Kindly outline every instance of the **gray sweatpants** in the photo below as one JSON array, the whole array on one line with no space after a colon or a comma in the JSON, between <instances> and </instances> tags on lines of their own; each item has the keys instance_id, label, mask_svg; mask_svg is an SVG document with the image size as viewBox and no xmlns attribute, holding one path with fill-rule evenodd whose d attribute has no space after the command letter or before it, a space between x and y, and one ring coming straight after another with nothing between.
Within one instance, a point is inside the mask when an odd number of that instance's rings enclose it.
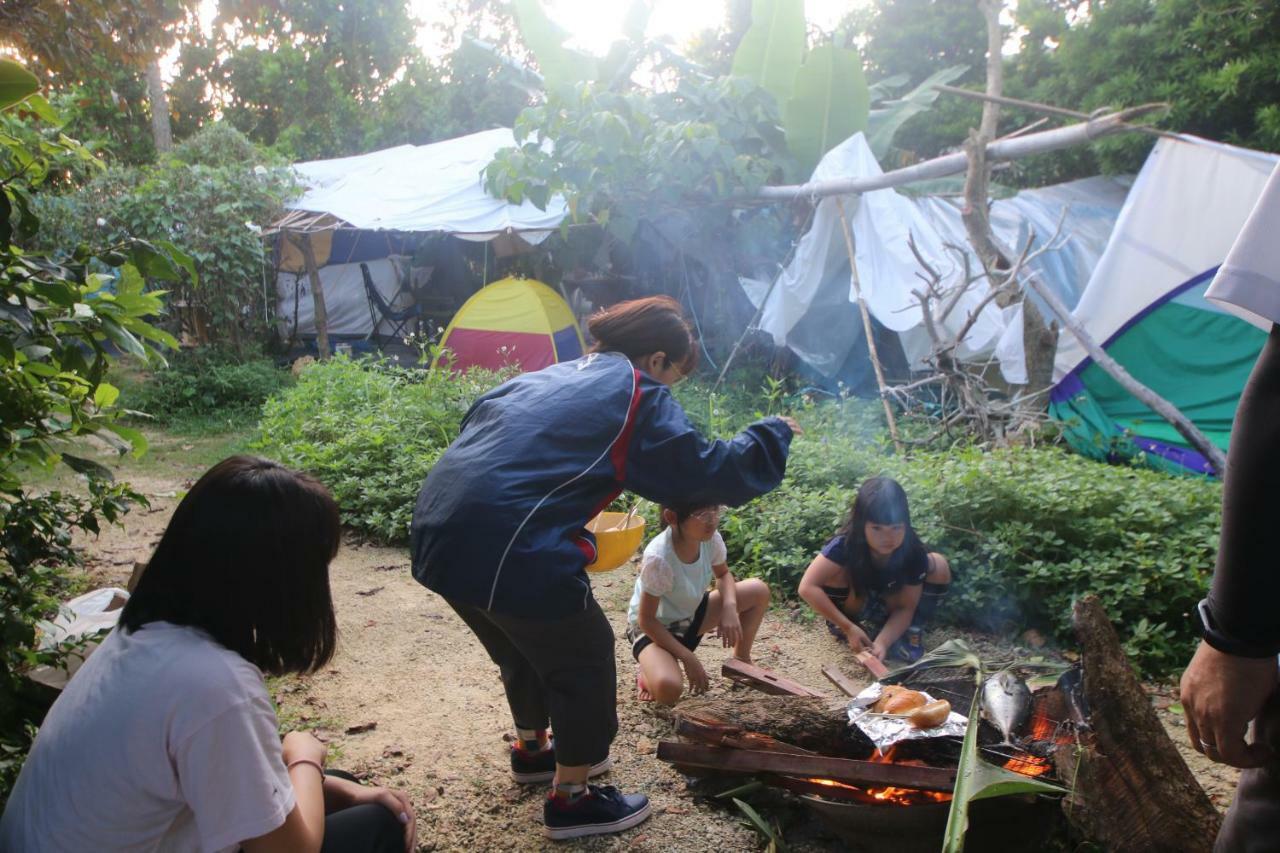
<instances>
[{"instance_id":1,"label":"gray sweatpants","mask_svg":"<svg viewBox=\"0 0 1280 853\"><path fill-rule=\"evenodd\" d=\"M453 601L447 601L478 638L493 661L498 665L515 726L534 730L554 727L557 763L567 766L593 765L605 759L619 727L616 710L616 671L613 629L593 596L582 612L561 619L541 620L513 617Z\"/></svg>"},{"instance_id":2,"label":"gray sweatpants","mask_svg":"<svg viewBox=\"0 0 1280 853\"><path fill-rule=\"evenodd\" d=\"M1280 850L1280 757L1260 768L1244 770L1241 775L1235 797L1226 815L1215 845L1215 853L1273 853ZM1255 740L1270 744L1275 755L1280 756L1280 693L1276 692L1271 698L1255 722Z\"/></svg>"}]
</instances>

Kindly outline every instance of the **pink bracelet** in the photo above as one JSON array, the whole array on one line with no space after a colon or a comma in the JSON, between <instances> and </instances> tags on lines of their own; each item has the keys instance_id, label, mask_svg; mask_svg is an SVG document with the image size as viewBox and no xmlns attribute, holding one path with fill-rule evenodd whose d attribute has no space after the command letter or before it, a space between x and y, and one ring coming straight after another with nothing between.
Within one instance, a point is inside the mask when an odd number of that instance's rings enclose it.
<instances>
[{"instance_id":1,"label":"pink bracelet","mask_svg":"<svg viewBox=\"0 0 1280 853\"><path fill-rule=\"evenodd\" d=\"M315 767L320 773L323 781L325 777L325 772L321 764L315 760L304 758L300 758L288 763L287 766L287 770L291 770L298 765L306 764Z\"/></svg>"}]
</instances>

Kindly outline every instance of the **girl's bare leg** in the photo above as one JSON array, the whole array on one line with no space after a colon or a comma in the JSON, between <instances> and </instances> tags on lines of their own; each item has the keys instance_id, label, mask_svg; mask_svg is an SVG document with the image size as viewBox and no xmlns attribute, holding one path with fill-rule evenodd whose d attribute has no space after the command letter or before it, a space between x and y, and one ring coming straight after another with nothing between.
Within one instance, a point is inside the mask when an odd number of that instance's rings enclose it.
<instances>
[{"instance_id":1,"label":"girl's bare leg","mask_svg":"<svg viewBox=\"0 0 1280 853\"><path fill-rule=\"evenodd\" d=\"M641 693L647 693L652 700L665 705L674 705L682 693L684 686L683 673L678 662L669 652L655 644L650 644L641 651L638 662L643 686L638 685L638 698L646 702Z\"/></svg>"}]
</instances>

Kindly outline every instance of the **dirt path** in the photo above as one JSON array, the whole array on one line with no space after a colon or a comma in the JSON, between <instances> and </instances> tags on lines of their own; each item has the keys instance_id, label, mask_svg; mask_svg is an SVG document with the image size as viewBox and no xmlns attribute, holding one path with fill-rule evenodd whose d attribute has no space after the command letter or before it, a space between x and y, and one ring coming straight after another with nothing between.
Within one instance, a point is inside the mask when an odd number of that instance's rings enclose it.
<instances>
[{"instance_id":1,"label":"dirt path","mask_svg":"<svg viewBox=\"0 0 1280 853\"><path fill-rule=\"evenodd\" d=\"M710 805L688 793L682 777L652 755L658 741L670 733L670 725L657 709L634 700L634 665L624 642L617 643L620 730L613 749L614 771L604 780L627 791L644 791L653 801L654 818L624 835L550 846L540 835L542 788L517 786L510 781L504 738L511 722L495 668L472 635L441 599L412 580L405 550L347 543L331 567L331 579L341 635L338 654L327 669L310 678L285 680L275 685L281 718L291 725L316 729L336 753L333 762L373 781L409 791L417 809L422 850L515 850L546 849L700 851L714 849L757 849L759 837L744 825L735 809ZM134 486L152 499L152 508L130 514L125 530L111 530L83 544L93 585L124 584L135 561L145 561L183 491L204 466L187 469L176 452L170 464L125 472ZM835 695L819 670L824 664L849 660L821 625L798 620L777 609L766 620L756 647L756 662ZM1185 731L1174 714L1162 709L1162 716L1185 758L1220 808L1226 808L1237 772L1211 764L1185 746ZM623 634L626 603L634 580L634 565L596 578L595 591L619 638ZM815 822L794 811L784 834L794 850L834 850L841 846ZM713 640L697 652L709 671L716 674L726 652ZM713 677L713 694L740 688ZM1173 697L1159 692L1152 696L1157 708L1167 708Z\"/></svg>"}]
</instances>

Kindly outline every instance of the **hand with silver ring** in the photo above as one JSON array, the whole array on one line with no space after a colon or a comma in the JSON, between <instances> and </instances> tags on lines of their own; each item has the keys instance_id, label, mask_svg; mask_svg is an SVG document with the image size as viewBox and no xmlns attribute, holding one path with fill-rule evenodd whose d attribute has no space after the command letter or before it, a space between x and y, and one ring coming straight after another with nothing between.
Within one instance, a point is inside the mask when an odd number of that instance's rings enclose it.
<instances>
[{"instance_id":1,"label":"hand with silver ring","mask_svg":"<svg viewBox=\"0 0 1280 853\"><path fill-rule=\"evenodd\" d=\"M1198 740L1200 745L1203 750L1209 750L1214 749L1214 746L1202 739Z\"/></svg>"}]
</instances>

